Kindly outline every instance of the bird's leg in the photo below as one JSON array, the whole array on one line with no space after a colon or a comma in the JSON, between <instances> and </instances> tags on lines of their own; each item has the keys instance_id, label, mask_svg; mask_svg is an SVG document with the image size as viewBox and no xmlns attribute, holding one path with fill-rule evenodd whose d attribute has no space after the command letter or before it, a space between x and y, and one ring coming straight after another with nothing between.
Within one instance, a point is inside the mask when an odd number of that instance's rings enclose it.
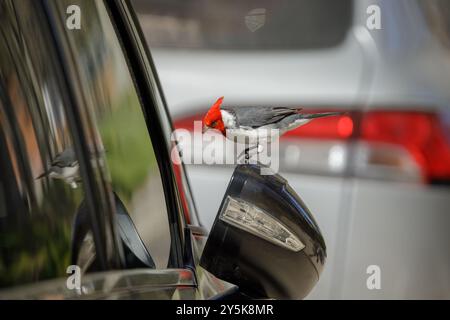
<instances>
[{"instance_id":1,"label":"bird's leg","mask_svg":"<svg viewBox=\"0 0 450 320\"><path fill-rule=\"evenodd\" d=\"M244 164L248 164L250 161L250 152L254 150L256 150L256 154L262 151L259 151L262 150L262 146L259 145L259 144L256 145L248 147L246 147L244 151L238 156L238 159L242 159L240 158L244 157ZM261 146L261 149L260 148Z\"/></svg>"},{"instance_id":2,"label":"bird's leg","mask_svg":"<svg viewBox=\"0 0 450 320\"><path fill-rule=\"evenodd\" d=\"M248 164L249 162L250 156L249 151L250 153L250 148L245 148L245 150L239 155L237 159L239 164L240 162L241 164L241 160L243 157L243 162L244 164Z\"/></svg>"},{"instance_id":3,"label":"bird's leg","mask_svg":"<svg viewBox=\"0 0 450 320\"><path fill-rule=\"evenodd\" d=\"M247 148L243 151L245 152L244 159L244 163L247 164L249 163L250 157L250 148Z\"/></svg>"},{"instance_id":4,"label":"bird's leg","mask_svg":"<svg viewBox=\"0 0 450 320\"><path fill-rule=\"evenodd\" d=\"M248 164L249 163L250 155L250 148L248 147L246 147L242 153L238 156L238 164L243 157L244 159L244 164Z\"/></svg>"}]
</instances>

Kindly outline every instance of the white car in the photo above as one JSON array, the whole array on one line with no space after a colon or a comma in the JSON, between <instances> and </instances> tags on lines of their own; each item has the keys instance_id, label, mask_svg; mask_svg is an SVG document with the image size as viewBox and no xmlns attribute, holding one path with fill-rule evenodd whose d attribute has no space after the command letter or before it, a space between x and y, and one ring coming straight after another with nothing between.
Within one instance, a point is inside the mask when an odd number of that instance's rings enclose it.
<instances>
[{"instance_id":1,"label":"white car","mask_svg":"<svg viewBox=\"0 0 450 320\"><path fill-rule=\"evenodd\" d=\"M385 299L450 299L450 48L446 45L449 17L441 16L441 6L449 6L443 1L373 1L342 1L337 5L327 1L264 1L256 8L250 4L195 1L144 1L135 1L142 27L149 43L170 110L176 126L189 128L193 119L199 119L217 97L225 96L225 104L236 106L261 105L302 106L311 110L347 110L348 114L341 117L318 120L294 131L282 140L280 154L281 172L313 212L328 244L328 259L322 278L309 297L320 299ZM201 219L205 227L211 227L233 170L233 166L190 165L187 169ZM371 5L378 5L382 29L369 30L367 20L378 13L367 9Z\"/></svg>"}]
</instances>

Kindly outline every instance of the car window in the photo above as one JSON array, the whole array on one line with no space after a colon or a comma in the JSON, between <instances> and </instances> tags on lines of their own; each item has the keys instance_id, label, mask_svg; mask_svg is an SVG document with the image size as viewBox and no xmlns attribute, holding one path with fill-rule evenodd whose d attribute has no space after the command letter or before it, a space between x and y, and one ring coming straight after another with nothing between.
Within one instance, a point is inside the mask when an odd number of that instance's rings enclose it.
<instances>
[{"instance_id":1,"label":"car window","mask_svg":"<svg viewBox=\"0 0 450 320\"><path fill-rule=\"evenodd\" d=\"M108 176L113 191L125 206L157 268L167 268L171 247L171 239L164 190L155 152L147 126L139 99L127 62L112 24L103 2L87 0L67 1L57 1L62 18L66 17L66 8L75 4L81 9L81 28L77 30L63 29L69 44L79 82L85 101L87 122L91 121L96 130L91 137L92 143L97 144L101 141L105 156Z\"/></svg>"},{"instance_id":2,"label":"car window","mask_svg":"<svg viewBox=\"0 0 450 320\"><path fill-rule=\"evenodd\" d=\"M423 11L430 30L433 35L448 49L450 48L450 19L447 18L450 16L450 3L445 0L423 0L418 3Z\"/></svg>"},{"instance_id":3,"label":"car window","mask_svg":"<svg viewBox=\"0 0 450 320\"><path fill-rule=\"evenodd\" d=\"M132 0L138 13L143 30L151 47L164 47L202 49L249 49L253 50L262 49L272 49L276 50L291 49L312 49L333 47L340 44L345 38L352 22L352 0L339 1L317 0L271 0L243 1L235 0L225 1L203 0Z\"/></svg>"},{"instance_id":4,"label":"car window","mask_svg":"<svg viewBox=\"0 0 450 320\"><path fill-rule=\"evenodd\" d=\"M65 107L68 103L58 63L49 38L50 32L45 23L45 17L37 5L37 1L1 1L0 6L0 207L0 288L54 278L67 276L67 267L76 262L85 270L96 252L92 243L84 254L87 260L81 261L73 261L73 223L75 218L81 211L85 213L85 187L80 177L79 162L74 150L74 137L71 132ZM83 234L84 240L89 241L90 229Z\"/></svg>"}]
</instances>

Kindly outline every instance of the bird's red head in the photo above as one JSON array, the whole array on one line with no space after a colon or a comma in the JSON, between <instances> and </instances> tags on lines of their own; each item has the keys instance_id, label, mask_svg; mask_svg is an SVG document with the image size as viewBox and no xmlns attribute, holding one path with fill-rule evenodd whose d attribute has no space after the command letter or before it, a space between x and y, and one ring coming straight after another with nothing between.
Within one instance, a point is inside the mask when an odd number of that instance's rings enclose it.
<instances>
[{"instance_id":1,"label":"bird's red head","mask_svg":"<svg viewBox=\"0 0 450 320\"><path fill-rule=\"evenodd\" d=\"M225 128L221 113L220 107L223 101L224 97L221 97L213 104L203 119L203 133L209 129L216 129L220 131L224 136L225 134Z\"/></svg>"}]
</instances>

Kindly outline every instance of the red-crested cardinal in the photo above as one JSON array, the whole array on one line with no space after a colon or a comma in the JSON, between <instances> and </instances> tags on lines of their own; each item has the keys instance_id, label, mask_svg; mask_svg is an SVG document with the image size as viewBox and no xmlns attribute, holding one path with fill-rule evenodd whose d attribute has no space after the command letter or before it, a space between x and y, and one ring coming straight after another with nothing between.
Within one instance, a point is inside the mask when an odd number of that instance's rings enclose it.
<instances>
[{"instance_id":1,"label":"red-crested cardinal","mask_svg":"<svg viewBox=\"0 0 450 320\"><path fill-rule=\"evenodd\" d=\"M257 144L264 142L269 142L275 137L279 137L289 131L306 124L314 119L329 116L341 115L343 112L333 112L309 114L300 113L303 108L287 107L269 107L265 106L261 107L221 107L224 97L220 97L212 106L203 118L203 133L210 129L215 129L221 132L225 137L238 143Z\"/></svg>"}]
</instances>

